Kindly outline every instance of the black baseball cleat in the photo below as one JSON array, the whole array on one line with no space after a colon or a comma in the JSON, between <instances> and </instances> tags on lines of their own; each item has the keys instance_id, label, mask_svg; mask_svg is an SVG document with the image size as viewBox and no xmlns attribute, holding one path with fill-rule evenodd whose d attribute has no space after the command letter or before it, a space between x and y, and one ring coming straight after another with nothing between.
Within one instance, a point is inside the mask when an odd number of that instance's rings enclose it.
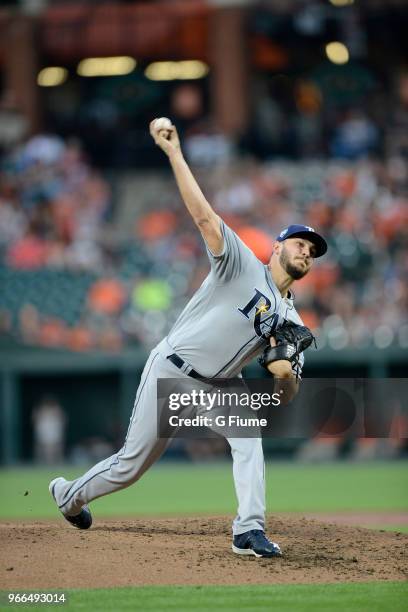
<instances>
[{"instance_id":1,"label":"black baseball cleat","mask_svg":"<svg viewBox=\"0 0 408 612\"><path fill-rule=\"evenodd\" d=\"M81 510L79 514L72 516L65 515L60 509L63 516L68 522L74 526L79 529L85 530L90 528L92 524L92 516L90 511L87 505L84 505ZM64 480L61 476L51 481L49 485L49 490L56 504L58 505L55 495L55 486L59 480Z\"/></svg>"},{"instance_id":2,"label":"black baseball cleat","mask_svg":"<svg viewBox=\"0 0 408 612\"><path fill-rule=\"evenodd\" d=\"M253 555L256 557L281 557L282 553L279 545L273 542L269 541L262 530L251 530L241 534L234 536L232 547L233 553L244 555Z\"/></svg>"}]
</instances>

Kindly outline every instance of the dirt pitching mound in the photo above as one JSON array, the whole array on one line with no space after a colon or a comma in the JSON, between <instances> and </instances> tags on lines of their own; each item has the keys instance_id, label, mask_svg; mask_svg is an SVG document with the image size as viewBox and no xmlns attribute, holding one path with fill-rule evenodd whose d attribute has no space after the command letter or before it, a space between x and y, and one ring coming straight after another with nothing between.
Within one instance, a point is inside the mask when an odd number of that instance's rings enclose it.
<instances>
[{"instance_id":1,"label":"dirt pitching mound","mask_svg":"<svg viewBox=\"0 0 408 612\"><path fill-rule=\"evenodd\" d=\"M237 556L231 552L230 517L105 520L96 520L90 531L78 531L63 520L56 522L0 522L0 589L51 589L154 585L165 584L191 585L218 584L322 583L341 581L404 580L408 577L407 551L408 535L326 523L310 519L274 516L268 520L268 534L282 546L284 558L266 559Z\"/></svg>"}]
</instances>

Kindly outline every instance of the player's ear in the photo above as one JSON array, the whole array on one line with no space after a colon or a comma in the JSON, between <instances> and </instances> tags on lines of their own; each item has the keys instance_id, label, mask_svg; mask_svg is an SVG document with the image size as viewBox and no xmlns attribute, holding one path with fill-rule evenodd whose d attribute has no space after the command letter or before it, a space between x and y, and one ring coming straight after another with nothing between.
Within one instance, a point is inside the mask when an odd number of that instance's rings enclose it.
<instances>
[{"instance_id":1,"label":"player's ear","mask_svg":"<svg viewBox=\"0 0 408 612\"><path fill-rule=\"evenodd\" d=\"M274 241L272 248L272 253L271 255L275 254L278 255L280 254L281 248L282 243L276 240L277 241Z\"/></svg>"}]
</instances>

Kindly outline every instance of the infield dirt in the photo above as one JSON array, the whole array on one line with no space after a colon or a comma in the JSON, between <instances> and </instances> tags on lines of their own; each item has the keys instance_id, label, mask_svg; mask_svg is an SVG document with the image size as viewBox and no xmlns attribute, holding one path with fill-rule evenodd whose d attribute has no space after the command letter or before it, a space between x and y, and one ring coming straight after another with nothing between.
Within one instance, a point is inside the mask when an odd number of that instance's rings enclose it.
<instances>
[{"instance_id":1,"label":"infield dirt","mask_svg":"<svg viewBox=\"0 0 408 612\"><path fill-rule=\"evenodd\" d=\"M51 522L0 522L0 589L51 589L176 584L205 585L296 583L323 583L380 580L406 580L408 576L408 534L386 532L326 523L303 518L269 517L267 533L280 544L284 554L283 558L263 559L236 556L231 552L230 517L178 518L147 520L138 519L115 520L97 520L89 531L78 531L62 520Z\"/></svg>"}]
</instances>

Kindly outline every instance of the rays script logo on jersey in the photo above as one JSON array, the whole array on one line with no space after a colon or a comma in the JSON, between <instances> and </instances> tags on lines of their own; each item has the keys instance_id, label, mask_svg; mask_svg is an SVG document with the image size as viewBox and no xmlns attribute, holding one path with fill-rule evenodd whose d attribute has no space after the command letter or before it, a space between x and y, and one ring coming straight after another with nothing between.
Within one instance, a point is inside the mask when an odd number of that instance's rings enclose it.
<instances>
[{"instance_id":1,"label":"rays script logo on jersey","mask_svg":"<svg viewBox=\"0 0 408 612\"><path fill-rule=\"evenodd\" d=\"M254 316L253 323L256 334L260 337L267 339L272 335L276 328L279 317L277 313L271 313L271 300L255 287L255 293L254 295L244 308L237 308L247 319L251 319L253 314Z\"/></svg>"}]
</instances>

